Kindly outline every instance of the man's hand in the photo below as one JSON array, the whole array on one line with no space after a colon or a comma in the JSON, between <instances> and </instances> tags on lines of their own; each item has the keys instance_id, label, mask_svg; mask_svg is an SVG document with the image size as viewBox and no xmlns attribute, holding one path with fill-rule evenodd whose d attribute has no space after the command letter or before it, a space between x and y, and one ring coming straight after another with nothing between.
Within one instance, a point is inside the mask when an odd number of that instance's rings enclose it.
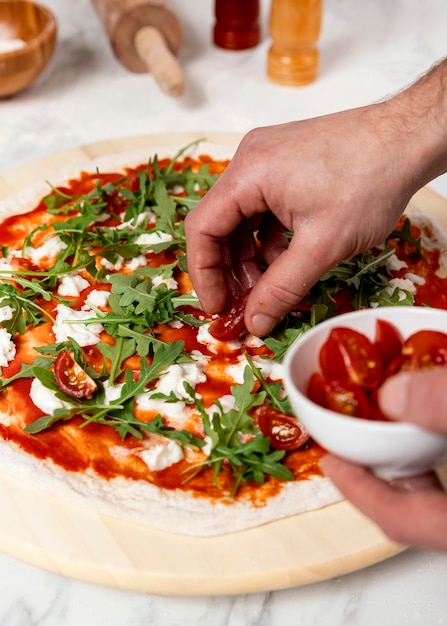
<instances>
[{"instance_id":1,"label":"man's hand","mask_svg":"<svg viewBox=\"0 0 447 626\"><path fill-rule=\"evenodd\" d=\"M195 289L205 311L215 313L222 311L231 294L231 282L235 276L243 287L253 287L246 307L245 322L248 330L258 335L265 335L292 309L325 272L338 263L383 241L394 228L398 218L415 191L447 169L447 60L404 92L385 102L322 117L254 130L245 136L227 169L185 221L189 272ZM267 270L262 274L259 261L267 263ZM289 244L285 229L293 235ZM255 233L260 245L255 243Z\"/></svg>"},{"instance_id":2,"label":"man's hand","mask_svg":"<svg viewBox=\"0 0 447 626\"><path fill-rule=\"evenodd\" d=\"M346 498L352 502L357 508L379 525L390 538L399 543L432 550L447 551L447 495L434 473L413 477L396 479L388 483L372 475L368 470L329 455L322 460L322 468ZM447 435L447 394L446 390L447 366L396 375L385 382L379 394L380 408L390 417L396 420L412 422Z\"/></svg>"}]
</instances>

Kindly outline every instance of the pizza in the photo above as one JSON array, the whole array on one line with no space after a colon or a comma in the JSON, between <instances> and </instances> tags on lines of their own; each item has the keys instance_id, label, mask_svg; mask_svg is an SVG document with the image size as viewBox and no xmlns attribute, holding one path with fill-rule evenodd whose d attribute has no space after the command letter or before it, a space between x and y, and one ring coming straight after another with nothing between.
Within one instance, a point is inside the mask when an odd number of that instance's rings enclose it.
<instances>
[{"instance_id":1,"label":"pizza","mask_svg":"<svg viewBox=\"0 0 447 626\"><path fill-rule=\"evenodd\" d=\"M73 173L55 172L53 180L6 199L0 207L0 471L81 506L168 532L205 536L239 531L302 512L318 509L341 499L340 494L320 470L319 461L326 452L309 437L292 412L282 384L281 362L288 347L313 325L342 312L373 306L435 306L447 309L447 251L443 234L425 214L409 209L384 244L343 262L326 274L270 336L261 339L248 334L241 325L245 293L240 293L221 316L208 316L201 309L188 275L183 219L210 188L229 162L228 148L200 142L177 151L166 147L151 154L125 154L95 162Z\"/></svg>"}]
</instances>

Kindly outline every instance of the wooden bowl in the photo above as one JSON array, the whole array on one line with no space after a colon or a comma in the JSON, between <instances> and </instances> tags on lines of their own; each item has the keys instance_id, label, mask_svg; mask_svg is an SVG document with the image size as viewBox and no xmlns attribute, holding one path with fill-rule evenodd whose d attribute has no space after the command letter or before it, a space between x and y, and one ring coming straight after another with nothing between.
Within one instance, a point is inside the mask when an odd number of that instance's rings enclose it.
<instances>
[{"instance_id":1,"label":"wooden bowl","mask_svg":"<svg viewBox=\"0 0 447 626\"><path fill-rule=\"evenodd\" d=\"M26 0L0 0L0 97L10 96L25 89L34 82L44 69L52 56L56 40L57 30L57 22L52 12L42 5Z\"/></svg>"}]
</instances>

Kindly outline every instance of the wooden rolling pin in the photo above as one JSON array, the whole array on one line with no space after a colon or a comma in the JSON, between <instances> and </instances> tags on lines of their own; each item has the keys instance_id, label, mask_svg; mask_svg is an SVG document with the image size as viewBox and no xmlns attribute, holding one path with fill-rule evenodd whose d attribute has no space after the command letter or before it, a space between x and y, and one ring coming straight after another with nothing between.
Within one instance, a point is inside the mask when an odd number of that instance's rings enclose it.
<instances>
[{"instance_id":1,"label":"wooden rolling pin","mask_svg":"<svg viewBox=\"0 0 447 626\"><path fill-rule=\"evenodd\" d=\"M96 10L107 33L112 48L117 59L129 70L136 73L150 72L162 90L170 96L177 97L183 94L185 86L184 76L176 56L182 44L182 27L174 12L167 6L165 0L92 0Z\"/></svg>"}]
</instances>

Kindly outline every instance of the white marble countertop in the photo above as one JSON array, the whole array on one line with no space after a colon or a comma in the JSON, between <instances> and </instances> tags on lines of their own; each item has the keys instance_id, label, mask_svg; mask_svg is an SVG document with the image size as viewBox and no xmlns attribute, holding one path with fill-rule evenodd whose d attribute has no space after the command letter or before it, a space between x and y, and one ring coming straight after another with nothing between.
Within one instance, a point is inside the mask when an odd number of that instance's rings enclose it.
<instances>
[{"instance_id":1,"label":"white marble countertop","mask_svg":"<svg viewBox=\"0 0 447 626\"><path fill-rule=\"evenodd\" d=\"M52 153L88 143L123 136L176 131L246 131L253 127L323 114L372 102L402 89L447 53L447 3L443 0L326 0L321 45L321 72L315 84L300 88L281 87L268 81L265 74L266 55L269 44L267 30L268 0L262 2L263 40L255 49L241 52L222 51L212 46L213 0L176 0L171 2L182 22L186 40L179 56L187 77L187 91L181 99L172 99L161 93L150 75L131 75L115 60L89 0L42 0L57 16L59 24L58 46L49 66L32 88L10 100L0 101L0 172ZM192 624L199 626L306 626L435 625L447 624L447 556L409 550L398 556L358 572L300 588L231 597L159 597L121 591L65 578L0 555L0 625L5 626L144 626L176 626ZM431 185L447 196L447 181L444 175Z\"/></svg>"}]
</instances>

